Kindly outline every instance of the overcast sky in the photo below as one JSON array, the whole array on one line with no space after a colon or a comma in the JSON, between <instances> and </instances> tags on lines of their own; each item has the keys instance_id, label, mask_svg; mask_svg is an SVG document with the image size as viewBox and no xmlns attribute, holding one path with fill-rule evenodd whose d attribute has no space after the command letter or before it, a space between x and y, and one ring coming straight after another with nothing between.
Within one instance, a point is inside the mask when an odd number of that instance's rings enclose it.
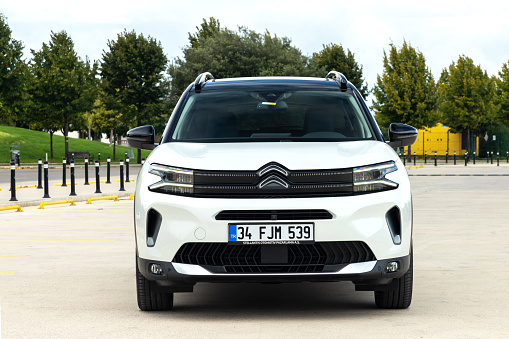
<instances>
[{"instance_id":1,"label":"overcast sky","mask_svg":"<svg viewBox=\"0 0 509 339\"><path fill-rule=\"evenodd\" d=\"M501 1L385 1L276 1L202 1L126 0L120 1L98 0L0 0L0 12L6 16L14 38L23 42L25 46L25 57L32 57L30 49L40 50L43 42L49 41L51 31L65 30L74 41L76 50L83 59L87 56L94 60L99 60L108 40L115 40L118 34L126 28L160 40L169 60L182 55L181 50L188 42L188 32L195 32L203 18L216 17L223 27L233 29L243 26L260 33L266 31L293 39L292 43L306 55L320 51L323 45L331 43L341 44L353 52L358 63L362 65L365 78L371 89L382 70L383 50L387 50L391 41L398 46L405 40L424 54L427 64L437 80L443 68L448 66L462 54L470 57L491 75L497 75L503 63L509 62L509 4Z\"/></svg>"}]
</instances>

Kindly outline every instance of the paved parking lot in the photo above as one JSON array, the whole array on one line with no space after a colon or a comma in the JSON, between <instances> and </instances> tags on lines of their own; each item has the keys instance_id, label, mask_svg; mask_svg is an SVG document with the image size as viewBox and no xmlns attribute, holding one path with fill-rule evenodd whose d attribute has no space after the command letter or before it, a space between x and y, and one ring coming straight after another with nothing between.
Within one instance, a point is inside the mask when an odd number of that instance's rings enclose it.
<instances>
[{"instance_id":1,"label":"paved parking lot","mask_svg":"<svg viewBox=\"0 0 509 339\"><path fill-rule=\"evenodd\" d=\"M25 207L24 212L0 211L0 290L1 338L118 338L139 337L204 338L242 337L252 338L279 337L430 338L507 337L509 325L506 319L509 312L509 294L506 289L509 278L509 208L509 177L423 177L411 176L414 205L414 297L410 309L390 311L375 309L372 292L355 292L352 283L309 283L272 285L250 284L198 284L192 294L177 294L173 311L147 313L137 310L134 274L134 239L132 225L132 201L126 200L51 206L41 210L36 207ZM502 173L509 174L509 167L494 169L476 168L477 172ZM431 173L434 168L410 170L411 175ZM457 169L446 173L467 173Z\"/></svg>"}]
</instances>

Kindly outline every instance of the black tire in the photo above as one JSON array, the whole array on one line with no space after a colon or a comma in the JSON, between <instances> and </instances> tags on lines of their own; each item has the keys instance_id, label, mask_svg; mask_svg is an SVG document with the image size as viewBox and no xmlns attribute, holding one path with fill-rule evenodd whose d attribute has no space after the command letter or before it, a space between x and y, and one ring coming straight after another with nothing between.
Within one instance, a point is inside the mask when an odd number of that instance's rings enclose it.
<instances>
[{"instance_id":1,"label":"black tire","mask_svg":"<svg viewBox=\"0 0 509 339\"><path fill-rule=\"evenodd\" d=\"M410 266L408 271L400 278L395 279L397 286L395 290L389 291L374 291L376 307L384 309L404 309L409 307L411 303L412 298L413 280L413 251L411 251L410 256Z\"/></svg>"},{"instance_id":2,"label":"black tire","mask_svg":"<svg viewBox=\"0 0 509 339\"><path fill-rule=\"evenodd\" d=\"M168 310L172 309L173 305L173 293L162 293L155 291L156 287L155 282L147 279L141 274L138 268L137 259L136 262L136 272L137 294L137 300L139 308L143 311L157 311Z\"/></svg>"}]
</instances>

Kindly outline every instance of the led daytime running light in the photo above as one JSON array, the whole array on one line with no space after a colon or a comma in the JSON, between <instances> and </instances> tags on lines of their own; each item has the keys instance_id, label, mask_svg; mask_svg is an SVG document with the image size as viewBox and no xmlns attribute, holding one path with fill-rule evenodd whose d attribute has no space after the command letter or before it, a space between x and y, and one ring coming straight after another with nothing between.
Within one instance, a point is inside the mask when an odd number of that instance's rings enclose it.
<instances>
[{"instance_id":1,"label":"led daytime running light","mask_svg":"<svg viewBox=\"0 0 509 339\"><path fill-rule=\"evenodd\" d=\"M353 175L354 192L370 192L381 191L393 188L397 188L398 184L385 178L386 174L396 171L397 168L394 162L388 162L386 163L354 168Z\"/></svg>"},{"instance_id":2,"label":"led daytime running light","mask_svg":"<svg viewBox=\"0 0 509 339\"><path fill-rule=\"evenodd\" d=\"M152 164L149 169L149 173L159 176L161 180L149 186L149 189L163 193L178 194L192 194L194 190L194 177L193 170L161 165L159 164Z\"/></svg>"}]
</instances>

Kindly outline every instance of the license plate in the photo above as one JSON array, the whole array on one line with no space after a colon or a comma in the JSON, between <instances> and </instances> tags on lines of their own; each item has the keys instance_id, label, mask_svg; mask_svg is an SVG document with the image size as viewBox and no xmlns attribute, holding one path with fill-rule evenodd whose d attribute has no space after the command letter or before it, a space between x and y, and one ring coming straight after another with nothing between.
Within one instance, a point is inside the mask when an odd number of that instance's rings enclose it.
<instances>
[{"instance_id":1,"label":"license plate","mask_svg":"<svg viewBox=\"0 0 509 339\"><path fill-rule=\"evenodd\" d=\"M279 223L277 224L229 224L229 244L295 244L314 243L314 223Z\"/></svg>"}]
</instances>

